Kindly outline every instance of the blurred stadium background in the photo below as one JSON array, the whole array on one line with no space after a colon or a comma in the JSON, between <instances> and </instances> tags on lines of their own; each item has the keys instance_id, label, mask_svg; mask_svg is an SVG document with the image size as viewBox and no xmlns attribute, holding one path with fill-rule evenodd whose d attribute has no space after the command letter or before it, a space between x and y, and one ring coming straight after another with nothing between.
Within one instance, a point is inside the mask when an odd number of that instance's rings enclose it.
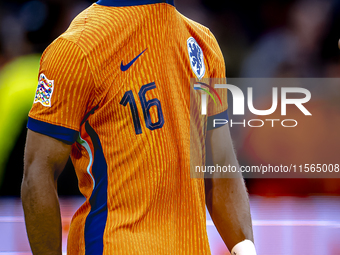
<instances>
[{"instance_id":1,"label":"blurred stadium background","mask_svg":"<svg viewBox=\"0 0 340 255\"><path fill-rule=\"evenodd\" d=\"M270 78L274 77L317 78L340 78L340 54L337 44L340 37L340 0L259 0L255 1L203 0L182 0L176 2L177 9L186 16L207 26L216 36L225 58L228 77L253 77ZM26 133L27 114L31 106L36 88L40 56L45 48L59 35L66 30L70 22L77 14L95 1L39 0L30 1L10 0L0 0L0 7L0 254L23 254L30 251L26 238L19 198L23 167L23 156ZM247 179L246 183L250 194L254 225L255 238L260 254L340 254L340 219L339 215L340 203L340 179L300 179ZM340 163L340 115L339 96L331 99L326 96L317 101L311 107L327 120L323 125L315 125L311 122L303 124L298 133L280 137L273 131L235 128L231 129L240 164L245 165L297 163L301 164L314 162L327 163ZM59 179L58 191L62 199L62 208L64 219L64 235L66 235L70 218L81 201L76 177L70 161ZM228 254L208 216L207 222L209 237L213 254ZM279 150L273 150L273 142Z\"/></svg>"}]
</instances>

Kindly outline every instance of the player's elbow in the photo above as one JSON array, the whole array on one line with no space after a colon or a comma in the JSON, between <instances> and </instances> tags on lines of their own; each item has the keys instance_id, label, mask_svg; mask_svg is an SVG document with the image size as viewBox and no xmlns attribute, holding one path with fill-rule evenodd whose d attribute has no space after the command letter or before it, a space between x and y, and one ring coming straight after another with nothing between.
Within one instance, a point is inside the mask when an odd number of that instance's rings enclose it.
<instances>
[{"instance_id":1,"label":"player's elbow","mask_svg":"<svg viewBox=\"0 0 340 255\"><path fill-rule=\"evenodd\" d=\"M31 183L28 178L27 179L24 175L21 185L21 199L24 204L27 200L28 200L30 191L30 187Z\"/></svg>"},{"instance_id":2,"label":"player's elbow","mask_svg":"<svg viewBox=\"0 0 340 255\"><path fill-rule=\"evenodd\" d=\"M46 165L42 164L37 160L33 160L28 162L26 160L24 168L24 172L21 185L21 198L24 202L24 200L34 196L39 195L44 196L40 192L56 189L56 180L53 175Z\"/></svg>"},{"instance_id":3,"label":"player's elbow","mask_svg":"<svg viewBox=\"0 0 340 255\"><path fill-rule=\"evenodd\" d=\"M25 169L21 185L21 198L23 201L27 199L30 193L31 192L33 191L35 186L38 185L38 184L32 173L27 169ZM26 167L24 168L30 168L28 167L24 166Z\"/></svg>"}]
</instances>

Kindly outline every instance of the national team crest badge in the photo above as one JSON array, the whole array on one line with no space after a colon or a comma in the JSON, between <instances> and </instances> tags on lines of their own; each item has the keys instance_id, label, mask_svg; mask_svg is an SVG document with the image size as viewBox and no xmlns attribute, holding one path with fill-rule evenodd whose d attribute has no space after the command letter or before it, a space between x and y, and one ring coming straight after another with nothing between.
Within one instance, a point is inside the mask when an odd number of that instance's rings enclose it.
<instances>
[{"instance_id":1,"label":"national team crest badge","mask_svg":"<svg viewBox=\"0 0 340 255\"><path fill-rule=\"evenodd\" d=\"M54 80L50 80L46 78L46 76L42 73L39 78L38 86L36 92L34 103L40 103L44 106L49 107L51 107L51 100L54 88Z\"/></svg>"},{"instance_id":2,"label":"national team crest badge","mask_svg":"<svg viewBox=\"0 0 340 255\"><path fill-rule=\"evenodd\" d=\"M205 68L203 52L201 48L193 37L191 37L187 40L187 44L190 61L191 67L193 71L199 80L203 78L205 74Z\"/></svg>"}]
</instances>

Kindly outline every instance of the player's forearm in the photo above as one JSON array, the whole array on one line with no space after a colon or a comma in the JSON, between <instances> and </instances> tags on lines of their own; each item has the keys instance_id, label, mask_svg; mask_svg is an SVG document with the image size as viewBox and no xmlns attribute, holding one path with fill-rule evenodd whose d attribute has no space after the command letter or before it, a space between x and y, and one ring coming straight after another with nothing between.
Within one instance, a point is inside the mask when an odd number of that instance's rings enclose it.
<instances>
[{"instance_id":1,"label":"player's forearm","mask_svg":"<svg viewBox=\"0 0 340 255\"><path fill-rule=\"evenodd\" d=\"M210 179L205 179L206 187L206 203L213 221L222 238L230 251L237 244L247 239L253 241L252 225L250 211L248 196L241 173L236 171L235 173L221 172L223 173L215 172L211 175L207 174ZM233 147L228 125L207 132L207 151L206 164L209 166L234 166L239 169L238 162Z\"/></svg>"},{"instance_id":2,"label":"player's forearm","mask_svg":"<svg viewBox=\"0 0 340 255\"><path fill-rule=\"evenodd\" d=\"M211 217L214 222L216 227L229 250L230 250L238 243L246 239L253 241L252 225L248 198L243 179L241 178L233 178L229 179L223 178L225 179L211 179L207 180L207 186L211 186L207 191L207 204Z\"/></svg>"},{"instance_id":3,"label":"player's forearm","mask_svg":"<svg viewBox=\"0 0 340 255\"><path fill-rule=\"evenodd\" d=\"M22 188L21 195L25 217L25 222L29 240L33 254L61 255L61 220L59 204L54 178L48 178L44 181L26 176L23 177Z\"/></svg>"},{"instance_id":4,"label":"player's forearm","mask_svg":"<svg viewBox=\"0 0 340 255\"><path fill-rule=\"evenodd\" d=\"M211 177L213 179L206 179L206 196L207 206L213 221L222 238L230 251L238 243L246 239L253 241L252 223L251 219L248 195L246 189L243 178L241 173L237 172L235 173L214 173ZM231 165L239 168L238 162L232 146L229 145L226 153L222 156L216 157L217 153L207 158L207 163L213 165Z\"/></svg>"}]
</instances>

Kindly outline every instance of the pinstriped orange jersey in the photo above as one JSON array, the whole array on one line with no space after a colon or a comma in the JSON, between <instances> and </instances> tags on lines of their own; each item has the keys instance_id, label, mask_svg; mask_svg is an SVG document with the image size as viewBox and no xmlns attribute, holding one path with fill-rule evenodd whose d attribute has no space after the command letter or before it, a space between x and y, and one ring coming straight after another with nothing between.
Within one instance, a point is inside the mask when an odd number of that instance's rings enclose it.
<instances>
[{"instance_id":1,"label":"pinstriped orange jersey","mask_svg":"<svg viewBox=\"0 0 340 255\"><path fill-rule=\"evenodd\" d=\"M210 254L206 230L204 180L190 178L190 93L190 78L225 77L224 60L216 41L208 29L182 16L173 5L172 1L158 1L154 0L134 1L101 0L84 11L75 18L68 29L45 50L41 59L38 88L29 116L28 129L56 138L72 145L71 156L79 182L79 189L87 200L73 216L68 239L68 254ZM226 110L226 104L215 108L209 115L217 114ZM226 93L220 93L222 100L226 102Z\"/></svg>"}]
</instances>

